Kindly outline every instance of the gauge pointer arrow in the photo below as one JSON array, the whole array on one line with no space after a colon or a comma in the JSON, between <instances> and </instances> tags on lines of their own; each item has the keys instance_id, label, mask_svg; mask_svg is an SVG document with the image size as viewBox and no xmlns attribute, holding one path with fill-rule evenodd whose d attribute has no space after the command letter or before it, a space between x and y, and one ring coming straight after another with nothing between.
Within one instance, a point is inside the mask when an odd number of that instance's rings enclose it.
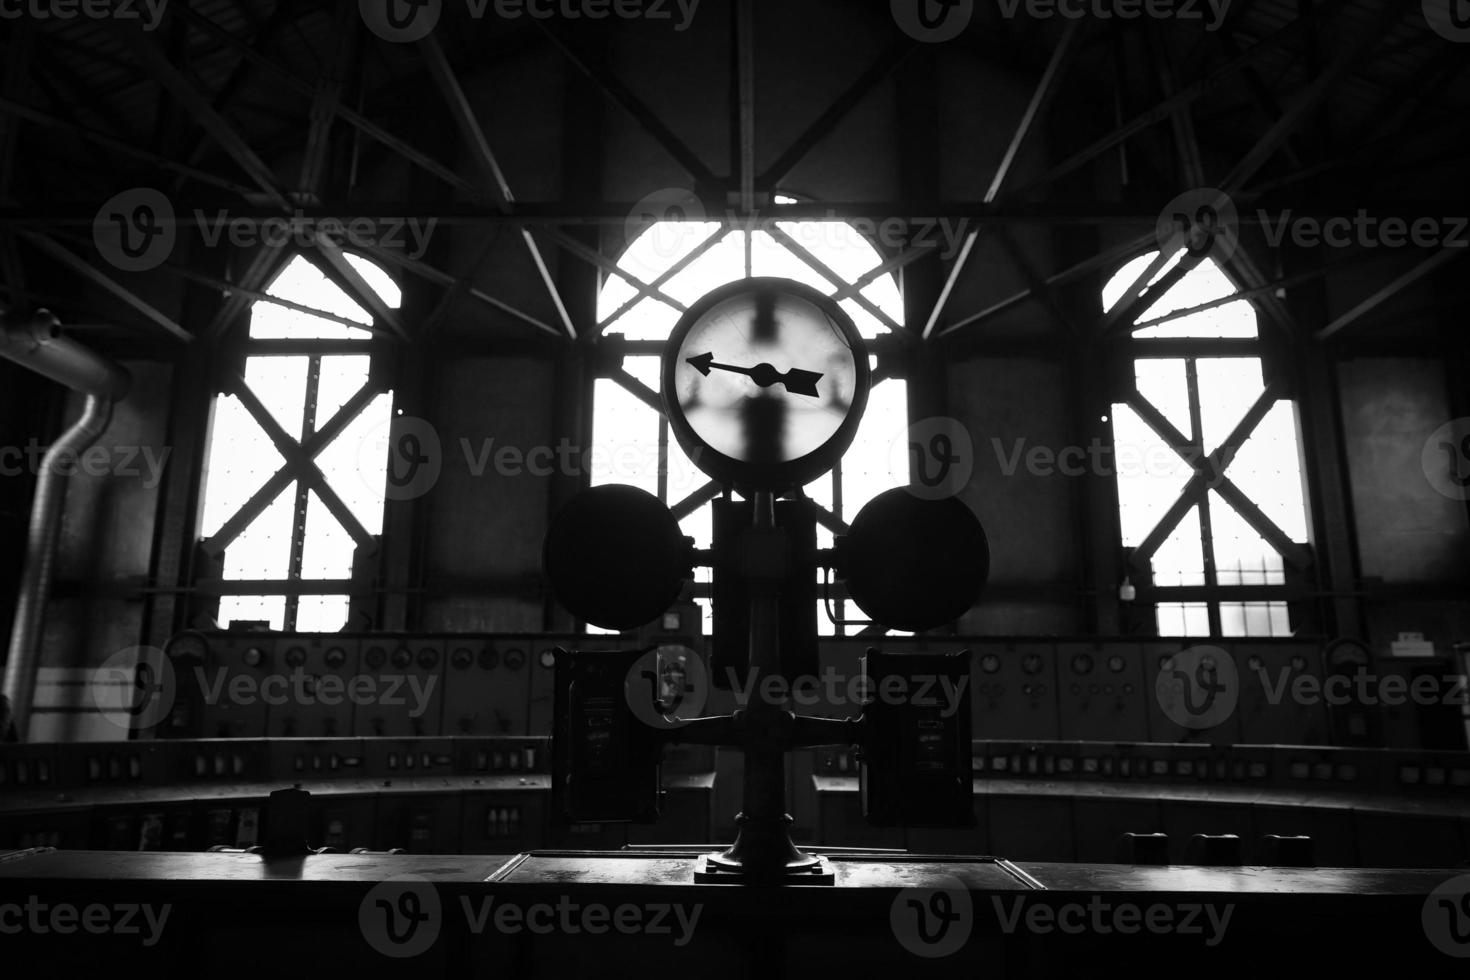
<instances>
[{"instance_id":1,"label":"gauge pointer arrow","mask_svg":"<svg viewBox=\"0 0 1470 980\"><path fill-rule=\"evenodd\" d=\"M743 367L714 362L712 351L704 354L690 357L685 360L707 377L713 368L748 376L759 386L765 388L777 383L783 383L789 393L816 397L818 393L816 385L823 374L794 368L783 373L778 371L768 363L761 363L753 367Z\"/></svg>"}]
</instances>

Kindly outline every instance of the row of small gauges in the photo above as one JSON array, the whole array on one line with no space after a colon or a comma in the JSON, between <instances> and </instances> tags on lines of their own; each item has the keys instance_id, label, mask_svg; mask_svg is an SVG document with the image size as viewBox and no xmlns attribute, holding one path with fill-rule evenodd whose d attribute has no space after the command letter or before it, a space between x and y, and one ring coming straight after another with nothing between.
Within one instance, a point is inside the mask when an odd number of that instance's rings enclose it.
<instances>
[{"instance_id":1,"label":"row of small gauges","mask_svg":"<svg viewBox=\"0 0 1470 980\"><path fill-rule=\"evenodd\" d=\"M1235 781L1269 781L1273 766L1266 760L1220 757L1208 758L1167 758L1132 756L1125 753L1081 756L1068 754L1004 751L972 756L972 771L998 777L1154 778ZM1290 782L1357 783L1364 772L1356 762L1289 759L1282 765L1285 776ZM1457 789L1470 787L1470 765L1458 767L1401 762L1396 766L1398 785ZM859 753L850 750L833 753L822 760L829 771L840 773L857 773Z\"/></svg>"},{"instance_id":2,"label":"row of small gauges","mask_svg":"<svg viewBox=\"0 0 1470 980\"><path fill-rule=\"evenodd\" d=\"M1090 675L1096 669L1096 658L1088 652L1078 652L1071 657L1070 666L1072 673L1079 675ZM1038 653L1029 653L1022 656L1021 665L1023 673L1034 676L1042 673L1046 666L1044 658ZM993 674L999 672L1002 666L1002 658L996 653L986 653L980 658L979 665L982 673ZM1116 674L1124 673L1127 669L1127 661L1121 653L1107 656L1105 663L1107 671ZM1288 662L1293 672L1301 672L1307 668L1307 661L1302 655L1293 655ZM1247 659L1246 665L1249 670L1258 672L1266 665L1260 656L1252 654ZM1172 654L1160 654L1157 661L1160 671L1168 670L1172 663Z\"/></svg>"},{"instance_id":3,"label":"row of small gauges","mask_svg":"<svg viewBox=\"0 0 1470 980\"><path fill-rule=\"evenodd\" d=\"M182 753L179 773L196 778L254 777L256 755L230 747L194 748L182 743L160 743L161 748ZM538 753L536 745L475 749L460 756L460 769L475 772L535 772ZM82 762L87 783L144 781L144 762L140 753L132 751L89 751ZM48 757L0 758L0 788L45 787L53 784L53 759ZM315 746L292 753L290 762L293 772L333 772L361 769L365 762L360 750L349 752L327 751ZM412 769L453 769L456 757L443 751L413 751L405 747L402 751L389 750L381 756L381 763L387 770ZM63 759L70 772L81 772Z\"/></svg>"},{"instance_id":4,"label":"row of small gauges","mask_svg":"<svg viewBox=\"0 0 1470 980\"><path fill-rule=\"evenodd\" d=\"M449 663L455 669L466 670L473 666L492 671L503 664L508 670L518 670L525 666L527 655L521 647L509 647L502 652L489 645L477 650L464 646L455 646L449 653ZM379 669L390 664L397 669L404 669L415 663L424 670L438 669L440 660L439 650L431 646L423 646L416 653L402 644L390 652L383 644L372 644L363 651L363 663L369 669ZM177 635L170 643L168 652L175 657L205 659L208 653L208 638L201 633L189 632ZM269 655L264 647L251 645L240 654L243 665L252 668L268 666ZM289 667L305 667L309 656L307 647L300 644L286 646L283 656L284 664ZM342 646L329 646L323 654L323 661L328 668L339 669L347 665L348 653ZM554 665L554 651L547 647L539 655L538 660L543 667L549 668Z\"/></svg>"}]
</instances>

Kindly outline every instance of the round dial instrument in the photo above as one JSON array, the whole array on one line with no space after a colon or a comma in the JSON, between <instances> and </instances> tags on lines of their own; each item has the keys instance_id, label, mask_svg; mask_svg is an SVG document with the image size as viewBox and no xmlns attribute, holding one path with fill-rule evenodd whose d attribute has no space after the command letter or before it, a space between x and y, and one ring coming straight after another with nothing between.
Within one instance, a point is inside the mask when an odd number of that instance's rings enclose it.
<instances>
[{"instance_id":1,"label":"round dial instrument","mask_svg":"<svg viewBox=\"0 0 1470 980\"><path fill-rule=\"evenodd\" d=\"M804 284L780 278L752 278L731 283L704 296L685 313L669 339L662 364L662 397L675 438L694 464L718 481L745 490L780 491L805 484L831 468L850 445L866 403L871 369L865 346L850 318L828 297Z\"/></svg>"}]
</instances>

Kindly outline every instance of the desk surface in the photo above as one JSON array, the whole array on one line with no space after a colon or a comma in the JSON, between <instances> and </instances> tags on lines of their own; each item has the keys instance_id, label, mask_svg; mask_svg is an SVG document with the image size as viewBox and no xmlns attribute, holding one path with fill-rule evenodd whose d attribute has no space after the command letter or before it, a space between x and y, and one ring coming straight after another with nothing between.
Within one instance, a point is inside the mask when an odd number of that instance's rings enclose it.
<instances>
[{"instance_id":1,"label":"desk surface","mask_svg":"<svg viewBox=\"0 0 1470 980\"><path fill-rule=\"evenodd\" d=\"M437 883L511 887L527 885L650 887L694 887L728 892L732 886L692 884L693 858L703 851L619 852L536 851L513 855L440 855L326 854L282 859L242 853L154 853L33 849L0 854L0 880L29 881L204 883L215 882L374 882L409 874ZM1175 894L1397 896L1426 895L1443 882L1467 872L1454 869L1369 869L1089 865L897 854L874 855L842 854L831 857L838 889L952 887L955 880L976 891L1117 892Z\"/></svg>"}]
</instances>

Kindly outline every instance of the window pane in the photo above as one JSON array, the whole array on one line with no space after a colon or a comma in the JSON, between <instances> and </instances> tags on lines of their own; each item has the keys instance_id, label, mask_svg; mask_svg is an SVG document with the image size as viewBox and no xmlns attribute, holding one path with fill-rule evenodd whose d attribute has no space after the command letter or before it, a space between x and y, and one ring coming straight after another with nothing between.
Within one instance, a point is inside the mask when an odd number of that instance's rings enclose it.
<instances>
[{"instance_id":1,"label":"window pane","mask_svg":"<svg viewBox=\"0 0 1470 980\"><path fill-rule=\"evenodd\" d=\"M652 494L657 494L658 414L610 379L597 379L594 388L595 427L591 460L591 485L624 484L638 487Z\"/></svg>"},{"instance_id":2,"label":"window pane","mask_svg":"<svg viewBox=\"0 0 1470 980\"><path fill-rule=\"evenodd\" d=\"M1220 607L1222 636L1266 637L1290 635L1289 621L1287 604L1282 602L1260 602L1256 603L1222 603Z\"/></svg>"},{"instance_id":3,"label":"window pane","mask_svg":"<svg viewBox=\"0 0 1470 980\"><path fill-rule=\"evenodd\" d=\"M1157 629L1160 636L1210 636L1208 612L1206 603L1159 603L1156 608Z\"/></svg>"},{"instance_id":4,"label":"window pane","mask_svg":"<svg viewBox=\"0 0 1470 980\"><path fill-rule=\"evenodd\" d=\"M281 298L367 325L372 324L372 317L305 258L298 256L289 261L266 291L267 295ZM368 339L370 332L265 301L258 301L251 308L250 338L293 339ZM389 308L397 308L401 301L400 291L388 275L371 262L356 255L347 254L347 260Z\"/></svg>"},{"instance_id":5,"label":"window pane","mask_svg":"<svg viewBox=\"0 0 1470 980\"><path fill-rule=\"evenodd\" d=\"M1134 331L1134 336L1141 338L1252 338L1258 335L1254 306L1241 299L1152 327ZM1188 273L1165 295L1160 297L1139 316L1136 322L1152 320L1170 313L1226 298L1236 291L1234 286L1214 262L1207 258Z\"/></svg>"},{"instance_id":6,"label":"window pane","mask_svg":"<svg viewBox=\"0 0 1470 980\"><path fill-rule=\"evenodd\" d=\"M1140 359L1135 362L1136 386L1140 395L1162 414L1186 439L1194 438L1190 416L1186 364L1183 359ZM1151 439L1162 446L1166 445L1156 433Z\"/></svg>"},{"instance_id":7,"label":"window pane","mask_svg":"<svg viewBox=\"0 0 1470 980\"><path fill-rule=\"evenodd\" d=\"M632 242L619 258L618 265L643 282L652 282L718 230L720 226L715 222L659 221L649 226ZM598 316L600 320L611 314L637 292L624 281L609 277L599 297Z\"/></svg>"},{"instance_id":8,"label":"window pane","mask_svg":"<svg viewBox=\"0 0 1470 980\"><path fill-rule=\"evenodd\" d=\"M1260 359L1254 358L1200 358L1196 363L1204 448L1206 452L1211 452L1231 433L1264 391Z\"/></svg>"},{"instance_id":9,"label":"window pane","mask_svg":"<svg viewBox=\"0 0 1470 980\"><path fill-rule=\"evenodd\" d=\"M328 482L369 534L381 534L385 494L387 457L382 436L391 424L392 393L382 393L375 397L343 431L316 456L316 463Z\"/></svg>"},{"instance_id":10,"label":"window pane","mask_svg":"<svg viewBox=\"0 0 1470 980\"><path fill-rule=\"evenodd\" d=\"M327 595L325 596L300 596L298 604L296 629L303 632L339 632L346 625L349 609L349 596Z\"/></svg>"},{"instance_id":11,"label":"window pane","mask_svg":"<svg viewBox=\"0 0 1470 980\"><path fill-rule=\"evenodd\" d=\"M200 536L207 538L216 533L284 463L284 459L250 414L232 394L216 399L201 495L204 501Z\"/></svg>"},{"instance_id":12,"label":"window pane","mask_svg":"<svg viewBox=\"0 0 1470 980\"><path fill-rule=\"evenodd\" d=\"M1165 446L1153 431L1128 405L1113 405L1111 420L1119 500L1120 525L1123 545L1132 547L1140 544L1167 510L1178 498L1193 471L1177 453Z\"/></svg>"},{"instance_id":13,"label":"window pane","mask_svg":"<svg viewBox=\"0 0 1470 980\"><path fill-rule=\"evenodd\" d=\"M217 621L222 629L237 621L263 621L268 623L270 629L279 631L284 629L285 604L285 596L221 596Z\"/></svg>"},{"instance_id":14,"label":"window pane","mask_svg":"<svg viewBox=\"0 0 1470 980\"><path fill-rule=\"evenodd\" d=\"M843 513L839 516L849 524L862 506L880 493L898 484L889 470L890 448L895 440L903 439L907 430L907 401L906 382L898 379L886 379L871 389L867 406L850 450L843 458L842 471Z\"/></svg>"},{"instance_id":15,"label":"window pane","mask_svg":"<svg viewBox=\"0 0 1470 980\"><path fill-rule=\"evenodd\" d=\"M323 356L320 361L316 411L313 423L314 429L319 429L332 419L336 413L368 381L371 359L368 355Z\"/></svg>"},{"instance_id":16,"label":"window pane","mask_svg":"<svg viewBox=\"0 0 1470 980\"><path fill-rule=\"evenodd\" d=\"M1277 525L1293 541L1304 542L1308 540L1305 502L1306 489L1303 477L1294 403L1282 399L1270 409L1249 440L1237 451L1226 472L1231 481Z\"/></svg>"},{"instance_id":17,"label":"window pane","mask_svg":"<svg viewBox=\"0 0 1470 980\"><path fill-rule=\"evenodd\" d=\"M1217 580L1222 585L1280 585L1285 583L1282 557L1213 489L1209 495Z\"/></svg>"},{"instance_id":18,"label":"window pane","mask_svg":"<svg viewBox=\"0 0 1470 980\"><path fill-rule=\"evenodd\" d=\"M301 438L309 358L302 356L280 357L247 357L244 374L246 384L286 434L297 440Z\"/></svg>"},{"instance_id":19,"label":"window pane","mask_svg":"<svg viewBox=\"0 0 1470 980\"><path fill-rule=\"evenodd\" d=\"M745 274L745 232L733 231L728 233L714 246L705 252L666 283L664 291L681 303L691 304L716 287L743 278ZM655 339L667 336L666 332Z\"/></svg>"},{"instance_id":20,"label":"window pane","mask_svg":"<svg viewBox=\"0 0 1470 980\"><path fill-rule=\"evenodd\" d=\"M303 545L301 578L306 579L334 579L351 577L353 558L356 545L351 536L326 507L315 492L309 492Z\"/></svg>"},{"instance_id":21,"label":"window pane","mask_svg":"<svg viewBox=\"0 0 1470 980\"><path fill-rule=\"evenodd\" d=\"M228 580L283 579L287 577L289 569L296 485L293 481L225 550L223 561L223 577Z\"/></svg>"},{"instance_id":22,"label":"window pane","mask_svg":"<svg viewBox=\"0 0 1470 980\"><path fill-rule=\"evenodd\" d=\"M1198 507L1192 507L1155 553L1152 560L1153 579L1155 586L1197 586L1205 584L1201 530Z\"/></svg>"},{"instance_id":23,"label":"window pane","mask_svg":"<svg viewBox=\"0 0 1470 980\"><path fill-rule=\"evenodd\" d=\"M1111 310L1125 292L1131 291L1137 280L1158 255L1157 250L1136 257L1121 267L1103 288L1102 295L1102 305L1104 312ZM1159 269L1150 281L1150 285L1156 282L1178 263L1183 254L1181 250Z\"/></svg>"}]
</instances>

